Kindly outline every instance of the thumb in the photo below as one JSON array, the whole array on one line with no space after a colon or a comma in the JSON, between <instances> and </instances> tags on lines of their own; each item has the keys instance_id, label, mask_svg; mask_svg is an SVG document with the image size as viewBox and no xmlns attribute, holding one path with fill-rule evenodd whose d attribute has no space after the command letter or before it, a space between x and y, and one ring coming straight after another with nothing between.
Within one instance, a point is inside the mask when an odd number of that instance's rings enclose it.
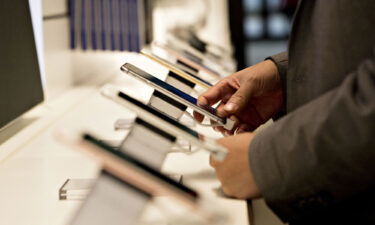
<instances>
[{"instance_id":1,"label":"thumb","mask_svg":"<svg viewBox=\"0 0 375 225\"><path fill-rule=\"evenodd\" d=\"M227 102L224 107L224 110L231 114L235 113L239 111L247 105L250 100L251 99L254 87L251 83L252 82L245 82L230 98Z\"/></svg>"}]
</instances>

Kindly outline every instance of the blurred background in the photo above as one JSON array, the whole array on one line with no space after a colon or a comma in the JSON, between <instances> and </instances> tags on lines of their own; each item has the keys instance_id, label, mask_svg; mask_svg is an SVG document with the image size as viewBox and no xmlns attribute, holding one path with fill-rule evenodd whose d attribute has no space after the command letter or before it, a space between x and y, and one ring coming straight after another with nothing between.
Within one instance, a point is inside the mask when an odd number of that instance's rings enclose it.
<instances>
[{"instance_id":1,"label":"blurred background","mask_svg":"<svg viewBox=\"0 0 375 225\"><path fill-rule=\"evenodd\" d=\"M146 33L143 41L148 42L165 40L169 31L179 27L190 28L203 40L227 49L232 52L237 63L238 70L256 63L273 54L286 50L288 37L291 27L292 16L297 5L297 0L159 0L144 1L145 7L144 16L146 20L143 28ZM35 12L43 14L43 22L39 29L43 31L43 44L46 77L46 98L52 98L60 93L68 87L82 83L88 78L100 77L112 70L117 70L123 59L123 54L120 50L102 49L95 50L88 48L83 49L77 46L72 51L71 35L72 24L71 17L75 15L71 7L73 1L59 0L31 0ZM82 4L91 2L87 0L81 0Z\"/></svg>"},{"instance_id":2,"label":"blurred background","mask_svg":"<svg viewBox=\"0 0 375 225\"><path fill-rule=\"evenodd\" d=\"M229 2L230 21L232 42L235 48L235 54L239 68L241 68L252 65L265 59L266 57L286 50L288 41L289 33L291 29L292 17L297 6L299 0L252 0L230 1Z\"/></svg>"}]
</instances>

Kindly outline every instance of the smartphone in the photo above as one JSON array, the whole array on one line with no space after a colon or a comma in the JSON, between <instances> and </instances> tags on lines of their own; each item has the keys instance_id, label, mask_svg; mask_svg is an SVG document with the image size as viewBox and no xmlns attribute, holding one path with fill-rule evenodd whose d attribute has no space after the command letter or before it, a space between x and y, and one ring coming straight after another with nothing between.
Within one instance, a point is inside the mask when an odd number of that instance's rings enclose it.
<instances>
[{"instance_id":1,"label":"smartphone","mask_svg":"<svg viewBox=\"0 0 375 225\"><path fill-rule=\"evenodd\" d=\"M224 56L224 57L230 55L230 52L226 49L219 45L205 41L198 37L196 33L190 29L182 29L176 28L178 29L173 29L171 34L166 37L169 38L173 40L176 40L181 43L181 42L193 49L201 54L213 55L212 56L213 58L220 59Z\"/></svg>"},{"instance_id":2,"label":"smartphone","mask_svg":"<svg viewBox=\"0 0 375 225\"><path fill-rule=\"evenodd\" d=\"M230 119L217 116L216 109L209 106L208 107L204 107L197 104L197 99L182 91L159 79L138 68L132 64L126 63L121 68L121 70L144 82L162 93L191 108L195 111L207 117L221 125L228 130L232 130L236 122Z\"/></svg>"},{"instance_id":3,"label":"smartphone","mask_svg":"<svg viewBox=\"0 0 375 225\"><path fill-rule=\"evenodd\" d=\"M106 143L89 134L83 134L81 141L77 142L80 149L92 155L101 162L104 170L148 194L155 196L169 196L187 205L198 209L198 203L200 198L198 193L194 190L182 184L181 184L149 166L140 160L133 157L125 152L118 151Z\"/></svg>"},{"instance_id":4,"label":"smartphone","mask_svg":"<svg viewBox=\"0 0 375 225\"><path fill-rule=\"evenodd\" d=\"M163 49L171 55L175 57L180 61L189 66L199 71L203 71L217 78L221 78L221 74L217 71L211 68L203 63L203 59L198 57L195 55L191 53L186 50L180 49L176 47L171 45L167 45L156 43L154 45Z\"/></svg>"},{"instance_id":5,"label":"smartphone","mask_svg":"<svg viewBox=\"0 0 375 225\"><path fill-rule=\"evenodd\" d=\"M211 155L217 160L224 160L227 153L227 149L222 146L218 145L214 139L211 139L193 130L161 112L129 96L115 88L109 85L105 85L101 90L102 95L131 110L135 112L139 118L156 127L176 137L181 137L190 142L190 143L210 152Z\"/></svg>"},{"instance_id":6,"label":"smartphone","mask_svg":"<svg viewBox=\"0 0 375 225\"><path fill-rule=\"evenodd\" d=\"M200 78L199 77L184 71L178 68L167 61L157 56L149 51L145 49L142 49L141 54L152 60L169 69L169 70L191 82L200 86L206 89L210 88L213 85L210 83Z\"/></svg>"}]
</instances>

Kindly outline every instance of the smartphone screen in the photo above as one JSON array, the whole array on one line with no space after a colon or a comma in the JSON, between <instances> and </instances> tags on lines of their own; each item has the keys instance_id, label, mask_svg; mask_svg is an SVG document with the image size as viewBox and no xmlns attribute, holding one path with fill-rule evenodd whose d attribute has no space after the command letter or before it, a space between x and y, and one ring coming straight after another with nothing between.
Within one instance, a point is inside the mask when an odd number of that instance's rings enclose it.
<instances>
[{"instance_id":1,"label":"smartphone screen","mask_svg":"<svg viewBox=\"0 0 375 225\"><path fill-rule=\"evenodd\" d=\"M171 124L175 127L193 136L198 139L200 138L200 135L195 131L187 127L161 112L147 105L146 105L139 101L129 96L122 92L119 92L118 95L121 98L133 104L142 109L151 113L157 117Z\"/></svg>"},{"instance_id":2,"label":"smartphone screen","mask_svg":"<svg viewBox=\"0 0 375 225\"><path fill-rule=\"evenodd\" d=\"M212 107L208 106L209 107L204 107L197 104L197 99L182 91L163 81L153 76L134 66L128 63L127 63L121 68L124 70L128 70L132 72L135 76L139 78L143 78L146 82L154 84L154 88L166 90L167 92L171 93L175 96L179 97L186 102L190 103L190 105L199 112L205 111L207 115L218 122L225 123L226 119L224 118L219 117L216 115L216 111L217 110Z\"/></svg>"}]
</instances>

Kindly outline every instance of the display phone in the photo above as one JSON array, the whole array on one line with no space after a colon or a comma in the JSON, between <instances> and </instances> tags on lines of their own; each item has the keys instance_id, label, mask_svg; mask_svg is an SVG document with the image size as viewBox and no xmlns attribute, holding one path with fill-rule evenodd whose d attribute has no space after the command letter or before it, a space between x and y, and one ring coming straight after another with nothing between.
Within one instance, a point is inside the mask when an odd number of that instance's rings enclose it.
<instances>
[{"instance_id":1,"label":"display phone","mask_svg":"<svg viewBox=\"0 0 375 225\"><path fill-rule=\"evenodd\" d=\"M215 58L220 59L226 56L230 55L230 51L217 44L211 43L206 40L203 40L197 36L196 32L190 29L180 28L175 28L168 37L172 37L173 39L177 39L181 42L185 42L185 43L193 48L202 54L209 54L213 56Z\"/></svg>"},{"instance_id":2,"label":"display phone","mask_svg":"<svg viewBox=\"0 0 375 225\"><path fill-rule=\"evenodd\" d=\"M88 134L83 134L81 139L78 143L80 149L94 156L102 165L104 170L137 188L153 196L169 196L181 202L194 207L198 207L199 195L196 191L172 179L146 164L138 159L133 157L125 152L119 151L92 135Z\"/></svg>"},{"instance_id":3,"label":"display phone","mask_svg":"<svg viewBox=\"0 0 375 225\"><path fill-rule=\"evenodd\" d=\"M170 43L166 44L154 43L155 46L160 48L164 50L169 54L176 58L176 59L190 67L191 67L199 71L203 71L208 74L218 79L222 77L222 76L218 69L219 65L214 67L213 69L213 65L208 65L204 62L204 58L199 57L193 53L185 49L183 49L174 45Z\"/></svg>"},{"instance_id":4,"label":"display phone","mask_svg":"<svg viewBox=\"0 0 375 225\"><path fill-rule=\"evenodd\" d=\"M197 104L197 99L182 91L159 79L153 76L131 64L127 63L121 67L121 70L134 77L144 82L152 87L158 91L179 102L191 108L195 111L209 118L213 121L224 127L224 128L228 130L232 130L236 122L228 118L219 117L216 112L214 108L209 106L207 107L201 106Z\"/></svg>"},{"instance_id":5,"label":"display phone","mask_svg":"<svg viewBox=\"0 0 375 225\"><path fill-rule=\"evenodd\" d=\"M141 54L154 61L165 67L169 70L181 77L189 81L206 89L210 88L213 85L209 82L204 80L197 76L190 73L184 71L178 68L174 65L160 57L154 54L150 51L147 49L141 49Z\"/></svg>"},{"instance_id":6,"label":"display phone","mask_svg":"<svg viewBox=\"0 0 375 225\"><path fill-rule=\"evenodd\" d=\"M187 127L179 122L155 109L127 95L114 87L110 85L105 85L101 90L102 95L131 110L135 112L139 118L156 127L174 136L183 138L188 141L192 144L196 146L205 150L209 151L212 156L217 160L224 160L227 153L227 149L222 146L218 145L215 140L207 137Z\"/></svg>"},{"instance_id":7,"label":"display phone","mask_svg":"<svg viewBox=\"0 0 375 225\"><path fill-rule=\"evenodd\" d=\"M219 71L223 71L231 73L235 68L236 64L228 51L221 47L216 45L206 43L201 41L197 36L192 33L184 38L176 33L167 36L167 41L168 45L172 45L181 50L185 50L190 53L204 60L205 62L201 64L210 65L209 68Z\"/></svg>"},{"instance_id":8,"label":"display phone","mask_svg":"<svg viewBox=\"0 0 375 225\"><path fill-rule=\"evenodd\" d=\"M228 224L228 219L224 211L213 209L212 206L213 202L210 202L208 198L203 198L200 194L191 188L179 183L171 178L156 170L139 160L124 152L119 151L113 148L106 143L102 141L90 134L83 134L79 140L73 142L74 146L78 148L83 152L89 154L99 161L105 174L108 174L123 182L129 186L143 194L147 197L152 196L167 196L176 201L176 203L180 203L192 212L194 217L192 224L197 224L193 222L198 222L198 224L209 224L216 225ZM189 211L184 212L188 214L189 216ZM196 214L199 218L195 217Z\"/></svg>"}]
</instances>

